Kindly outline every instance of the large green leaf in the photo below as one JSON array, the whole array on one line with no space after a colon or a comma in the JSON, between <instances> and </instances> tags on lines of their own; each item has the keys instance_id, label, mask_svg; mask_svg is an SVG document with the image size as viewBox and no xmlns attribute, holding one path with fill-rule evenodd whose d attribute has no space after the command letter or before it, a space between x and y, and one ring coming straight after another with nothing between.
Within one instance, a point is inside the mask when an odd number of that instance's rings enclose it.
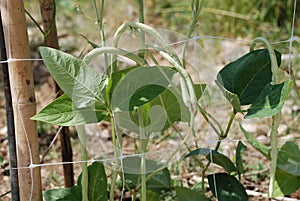
<instances>
[{"instance_id":1,"label":"large green leaf","mask_svg":"<svg viewBox=\"0 0 300 201\"><path fill-rule=\"evenodd\" d=\"M273 197L289 195L294 192L300 188L300 177L289 173L284 171L279 168L277 168L276 171L275 179L276 179L274 187L274 190L272 195Z\"/></svg>"},{"instance_id":2,"label":"large green leaf","mask_svg":"<svg viewBox=\"0 0 300 201\"><path fill-rule=\"evenodd\" d=\"M152 100L156 97L166 88L171 84L172 78L176 71L169 67L157 66L152 67L138 67L133 69L126 73L123 79L119 80L112 92L111 103L113 110L118 111L132 111L136 107L143 105Z\"/></svg>"},{"instance_id":3,"label":"large green leaf","mask_svg":"<svg viewBox=\"0 0 300 201\"><path fill-rule=\"evenodd\" d=\"M92 165L88 166L88 197L89 201L107 201L108 199L107 186L107 179L104 167L102 163L100 162L94 162ZM77 182L81 187L81 185L82 174L80 174L80 175Z\"/></svg>"},{"instance_id":4,"label":"large green leaf","mask_svg":"<svg viewBox=\"0 0 300 201\"><path fill-rule=\"evenodd\" d=\"M270 160L270 154L269 156L270 150L270 148L259 142L254 136L254 135L246 131L242 126L241 124L240 127L240 128L242 132L247 139L250 144L257 150L262 154L268 159Z\"/></svg>"},{"instance_id":5,"label":"large green leaf","mask_svg":"<svg viewBox=\"0 0 300 201\"><path fill-rule=\"evenodd\" d=\"M285 82L275 85L267 84L255 101L254 101L249 109L247 114L245 117L246 119L255 118L260 118L267 117L275 115L280 112L287 97L289 93L292 81L285 81Z\"/></svg>"},{"instance_id":6,"label":"large green leaf","mask_svg":"<svg viewBox=\"0 0 300 201\"><path fill-rule=\"evenodd\" d=\"M265 86L271 82L272 77L271 64L269 54L267 49L261 49L259 50L252 51L238 59L232 62L227 65L221 70L217 76L217 80L224 86L224 88L232 93L237 95L240 101L241 105L246 105L251 104L257 97ZM281 60L281 54L277 51L275 51L277 60L278 66L280 66Z\"/></svg>"},{"instance_id":7,"label":"large green leaf","mask_svg":"<svg viewBox=\"0 0 300 201\"><path fill-rule=\"evenodd\" d=\"M176 187L175 188L176 193L178 200L179 201L209 201L209 200L202 192L193 190L184 187L180 187L178 186Z\"/></svg>"},{"instance_id":8,"label":"large green leaf","mask_svg":"<svg viewBox=\"0 0 300 201\"><path fill-rule=\"evenodd\" d=\"M96 102L105 103L104 98L101 92L105 86L105 77L101 74L96 72L92 69L87 67L87 65L79 59L73 56L58 50L47 47L40 47L39 49L44 62L46 65L49 71L63 91L72 99L74 103L78 108L85 107L92 105Z\"/></svg>"},{"instance_id":9,"label":"large green leaf","mask_svg":"<svg viewBox=\"0 0 300 201\"><path fill-rule=\"evenodd\" d=\"M296 176L300 176L300 151L298 145L290 141L287 141L279 151L278 154L277 167L288 173Z\"/></svg>"},{"instance_id":10,"label":"large green leaf","mask_svg":"<svg viewBox=\"0 0 300 201\"><path fill-rule=\"evenodd\" d=\"M221 166L227 171L230 173L231 172L233 172L237 170L235 166L231 160L226 156L214 150L213 150L206 148L200 148L192 151L187 155L184 157L189 157L197 155L201 155L204 156L210 161Z\"/></svg>"},{"instance_id":11,"label":"large green leaf","mask_svg":"<svg viewBox=\"0 0 300 201\"><path fill-rule=\"evenodd\" d=\"M126 157L123 161L123 169L125 177L126 180L130 180L133 184L135 186L140 182L141 176L141 158L137 156L133 157ZM156 174L148 181L147 182L147 189L158 193L162 190L167 190L170 188L171 184L170 174L168 169L164 167L164 169ZM162 166L155 161L151 160L146 160L146 175L148 175L155 171Z\"/></svg>"},{"instance_id":12,"label":"large green leaf","mask_svg":"<svg viewBox=\"0 0 300 201\"><path fill-rule=\"evenodd\" d=\"M220 201L248 201L248 196L244 188L240 182L233 176L231 176L226 173L216 173L218 174L214 174L208 175L208 180L210 188L214 196Z\"/></svg>"},{"instance_id":13,"label":"large green leaf","mask_svg":"<svg viewBox=\"0 0 300 201\"><path fill-rule=\"evenodd\" d=\"M108 114L106 110L105 106L100 103L96 103L96 105L83 108L76 108L73 104L72 100L65 94L60 97L56 99L51 103L44 108L37 114L30 119L49 123L62 126L69 126L82 125L90 123L95 123L99 122L104 119L107 114Z\"/></svg>"},{"instance_id":14,"label":"large green leaf","mask_svg":"<svg viewBox=\"0 0 300 201\"><path fill-rule=\"evenodd\" d=\"M243 154L247 148L240 140L238 143L238 145L236 151L236 165L239 177L240 177L241 174L244 173L244 169L242 157Z\"/></svg>"}]
</instances>

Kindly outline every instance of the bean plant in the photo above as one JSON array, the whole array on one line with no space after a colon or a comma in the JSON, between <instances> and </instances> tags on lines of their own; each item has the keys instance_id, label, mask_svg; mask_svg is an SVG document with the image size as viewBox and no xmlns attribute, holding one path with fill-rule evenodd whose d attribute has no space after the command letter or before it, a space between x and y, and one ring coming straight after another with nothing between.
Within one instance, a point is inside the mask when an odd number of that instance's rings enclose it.
<instances>
[{"instance_id":1,"label":"bean plant","mask_svg":"<svg viewBox=\"0 0 300 201\"><path fill-rule=\"evenodd\" d=\"M186 68L185 53L188 46L184 45L183 55L177 54L159 32L142 22L125 22L116 30L111 47L106 45L104 37L101 46L91 42L94 48L81 59L61 51L46 47L39 48L43 60L52 76L64 92L62 96L56 99L31 119L61 126L76 126L81 148L82 172L77 181L77 185L67 188L48 190L43 193L46 201L63 200L104 201L115 200L115 191L120 181L122 191L129 191L133 199L160 201L167 192L175 192L175 198L181 201L196 200L209 200L213 198L207 194L208 189L220 201L234 200L241 201L248 200L248 196L240 180L244 172L243 154L247 147L242 142L238 142L234 161L219 151L223 140L229 135L231 126L237 113L242 113L245 118L271 118L271 147L266 146L257 141L253 134L249 133L240 125L241 132L249 141L252 146L271 161L269 193L269 197L288 195L299 188L299 159L300 151L297 145L292 142L286 142L282 147L278 147L277 136L281 110L290 90L293 80L280 80L281 53L273 48L263 37L255 39L248 53L223 67L218 73L215 81L220 90L232 106L232 110L228 124L224 130L215 117L206 110L201 103L201 99L207 88L206 83L195 84ZM114 148L114 155L112 168L98 160L89 161L86 145L85 124L109 121L111 125L111 137ZM184 148L189 151L181 160L192 157L202 170L202 182L198 188L189 188L174 185L170 176L171 172L168 165L179 151ZM168 132L171 127L181 138L177 148L168 153L164 163L147 158L149 140L153 134ZM214 148L198 147L196 141L197 129L197 119L200 114L213 129L219 138ZM118 47L120 39L124 33L133 32L142 45L136 53ZM132 156L122 154L122 135L124 130L134 134L129 136L135 142L137 155ZM200 1L193 1L193 18L191 28L188 34L188 38L192 37L202 5ZM100 73L89 66L100 54L104 56L105 71ZM122 56L132 60L135 64L124 69L119 66L118 57ZM185 123L188 127L184 136L173 126L179 122ZM222 167L223 171L212 174L208 174L211 162ZM168 66L163 65L155 58L159 55L168 62ZM196 148L192 149L186 144L189 139L194 139ZM267 48L254 50L255 44L262 42ZM142 1L137 1L142 15ZM110 179L106 177L108 168L110 168ZM151 43L146 40L146 36L152 38ZM205 183L207 177L209 189ZM88 161L93 163L88 167Z\"/></svg>"}]
</instances>

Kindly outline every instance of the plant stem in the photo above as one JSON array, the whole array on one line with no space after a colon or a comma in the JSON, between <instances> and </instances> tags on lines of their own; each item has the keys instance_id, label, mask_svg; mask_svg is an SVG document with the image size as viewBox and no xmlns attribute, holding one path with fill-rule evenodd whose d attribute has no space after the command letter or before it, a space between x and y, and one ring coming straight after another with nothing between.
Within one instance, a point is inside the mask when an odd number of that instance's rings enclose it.
<instances>
[{"instance_id":1,"label":"plant stem","mask_svg":"<svg viewBox=\"0 0 300 201\"><path fill-rule=\"evenodd\" d=\"M231 115L230 118L229 123L228 121L227 127L225 131L225 132L224 134L222 130L221 133L219 136L219 138L217 144L215 148L215 152L216 151L218 150L223 139L225 139L228 135L229 132L234 119L236 114L235 110ZM204 184L204 178L205 178L204 176L207 170L211 163L211 162L210 160L204 168L203 167L202 174L202 181L201 186L202 184L202 189L203 191L205 187Z\"/></svg>"},{"instance_id":2,"label":"plant stem","mask_svg":"<svg viewBox=\"0 0 300 201\"><path fill-rule=\"evenodd\" d=\"M201 0L201 2L198 0L193 0L191 4L192 10L192 22L189 28L188 34L187 35L187 39L190 39L197 26L198 18L199 15L203 7L203 4L204 0ZM188 40L186 40L183 47L182 60L182 65L185 69L185 57L186 49L188 44Z\"/></svg>"},{"instance_id":3,"label":"plant stem","mask_svg":"<svg viewBox=\"0 0 300 201\"><path fill-rule=\"evenodd\" d=\"M111 122L112 134L111 132L112 137L112 141L114 149L114 157L116 160L116 167L114 170L112 167L111 189L110 187L110 201L114 201L114 192L116 185L117 177L119 169L119 164L120 164L118 159L117 159L119 154L118 153L118 149L116 137L116 131L114 119L112 115L111 116Z\"/></svg>"},{"instance_id":4,"label":"plant stem","mask_svg":"<svg viewBox=\"0 0 300 201\"><path fill-rule=\"evenodd\" d=\"M220 135L215 149L216 151L218 150L222 140L223 140L227 137L229 132L234 119L236 114L236 112L232 112L232 114L231 114L229 122L228 121L227 127L225 131L225 133L221 133L221 135Z\"/></svg>"},{"instance_id":5,"label":"plant stem","mask_svg":"<svg viewBox=\"0 0 300 201\"><path fill-rule=\"evenodd\" d=\"M80 142L81 153L82 167L82 178L81 182L82 190L82 201L88 201L88 177L87 160L87 156L86 143L86 139L85 134L84 125L80 125L76 127L78 128L77 129L78 135Z\"/></svg>"},{"instance_id":6,"label":"plant stem","mask_svg":"<svg viewBox=\"0 0 300 201\"><path fill-rule=\"evenodd\" d=\"M146 63L146 61L142 58L132 53L120 48L112 47L102 47L94 49L87 54L84 58L83 61L85 61L87 64L91 62L93 59L102 54L106 54L121 55L126 57L134 61L139 65L145 65Z\"/></svg>"},{"instance_id":7,"label":"plant stem","mask_svg":"<svg viewBox=\"0 0 300 201\"><path fill-rule=\"evenodd\" d=\"M271 154L270 152L271 158L270 179L269 189L268 196L271 197L273 193L275 181L275 177L277 165L278 149L277 151L278 143L278 129L280 121L280 112L273 116L272 117L272 123L271 132L270 137L271 135ZM253 42L250 47L251 52L254 48L257 42L261 42L267 47L271 62L272 78L272 83L275 84L279 84L280 82L279 78L278 65L276 58L276 55L271 45L265 38L259 37L253 41Z\"/></svg>"},{"instance_id":8,"label":"plant stem","mask_svg":"<svg viewBox=\"0 0 300 201\"><path fill-rule=\"evenodd\" d=\"M146 133L144 128L144 124L143 111L142 107L139 107L138 110L139 128L141 144L141 173L140 171L141 177L141 195L142 201L146 201L146 189L147 191L146 182L146 170L147 172L146 165L146 156L145 154L147 150L148 137L147 139Z\"/></svg>"}]
</instances>

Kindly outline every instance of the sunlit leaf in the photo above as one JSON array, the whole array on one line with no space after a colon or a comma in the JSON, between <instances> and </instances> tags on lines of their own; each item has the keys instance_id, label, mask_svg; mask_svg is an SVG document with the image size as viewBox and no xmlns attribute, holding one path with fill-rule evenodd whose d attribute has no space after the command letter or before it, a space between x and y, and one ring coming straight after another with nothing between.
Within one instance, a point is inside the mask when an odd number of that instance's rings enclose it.
<instances>
[{"instance_id":1,"label":"sunlit leaf","mask_svg":"<svg viewBox=\"0 0 300 201\"><path fill-rule=\"evenodd\" d=\"M292 81L286 81L282 83L275 85L267 84L260 94L255 100L252 104L246 116L245 117L246 119L255 118L261 118L275 115L280 112L289 93Z\"/></svg>"},{"instance_id":2,"label":"sunlit leaf","mask_svg":"<svg viewBox=\"0 0 300 201\"><path fill-rule=\"evenodd\" d=\"M99 122L105 118L108 114L104 105L97 103L88 107L82 108L76 108L73 104L72 100L65 94L60 97L56 99L44 108L38 113L30 119L44 122L62 126L69 126L82 125L90 123L95 123Z\"/></svg>"},{"instance_id":3,"label":"sunlit leaf","mask_svg":"<svg viewBox=\"0 0 300 201\"><path fill-rule=\"evenodd\" d=\"M40 47L39 49L44 62L52 76L60 87L72 100L77 107L77 108L86 107L94 104L97 102L104 103L105 101L103 96L101 92L105 86L105 77L101 74L96 72L92 69L87 67L86 64L79 59L73 56L58 50L47 47Z\"/></svg>"}]
</instances>

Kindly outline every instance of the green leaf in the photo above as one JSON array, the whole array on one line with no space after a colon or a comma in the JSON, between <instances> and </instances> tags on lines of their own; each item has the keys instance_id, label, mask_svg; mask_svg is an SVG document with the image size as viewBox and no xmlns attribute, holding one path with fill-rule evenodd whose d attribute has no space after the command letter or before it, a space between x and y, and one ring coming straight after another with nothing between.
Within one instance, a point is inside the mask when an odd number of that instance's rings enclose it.
<instances>
[{"instance_id":1,"label":"green leaf","mask_svg":"<svg viewBox=\"0 0 300 201\"><path fill-rule=\"evenodd\" d=\"M238 59L232 62L227 65L219 72L217 76L217 80L224 86L224 88L232 93L237 95L240 101L241 105L246 105L251 104L259 95L265 86L271 82L272 77L271 64L269 54L267 49L261 49L259 50L252 51ZM281 60L281 54L277 51L275 51L277 60L278 66L280 66Z\"/></svg>"},{"instance_id":2,"label":"green leaf","mask_svg":"<svg viewBox=\"0 0 300 201\"><path fill-rule=\"evenodd\" d=\"M199 100L201 97L206 88L206 84L194 84L194 86L193 84L196 95L197 100Z\"/></svg>"},{"instance_id":3,"label":"green leaf","mask_svg":"<svg viewBox=\"0 0 300 201\"><path fill-rule=\"evenodd\" d=\"M98 45L95 43L91 41L85 36L82 34L78 34L85 39L93 48L98 48L102 46Z\"/></svg>"},{"instance_id":4,"label":"green leaf","mask_svg":"<svg viewBox=\"0 0 300 201\"><path fill-rule=\"evenodd\" d=\"M78 108L85 107L92 105L96 102L104 103L105 101L103 96L101 92L105 86L105 77L101 74L96 72L92 69L88 68L86 64L79 59L73 56L58 50L47 47L40 47L39 49L44 62L46 65L49 71L62 90L71 98L74 103Z\"/></svg>"},{"instance_id":5,"label":"green leaf","mask_svg":"<svg viewBox=\"0 0 300 201\"><path fill-rule=\"evenodd\" d=\"M240 140L238 143L238 144L236 152L236 165L239 177L242 173L244 173L244 170L242 156L243 154L247 148Z\"/></svg>"},{"instance_id":6,"label":"green leaf","mask_svg":"<svg viewBox=\"0 0 300 201\"><path fill-rule=\"evenodd\" d=\"M141 166L141 158L137 156L133 156L135 157L126 157L123 161L123 169L126 181L127 180L133 181L132 182L135 187L140 182ZM156 174L146 183L147 185L147 189L155 192L158 193L162 190L166 190L170 189L171 183L170 174L168 169L164 167L164 169ZM148 175L155 171L162 166L155 161L151 160L146 160L146 175Z\"/></svg>"},{"instance_id":7,"label":"green leaf","mask_svg":"<svg viewBox=\"0 0 300 201\"><path fill-rule=\"evenodd\" d=\"M117 84L113 90L112 95L111 102L113 110L118 111L132 111L136 107L143 105L152 100L156 97L164 90L161 89L167 88L171 84L172 78L176 71L169 67L157 66L152 67L138 67L126 73L124 77ZM154 85L158 86L152 91Z\"/></svg>"},{"instance_id":8,"label":"green leaf","mask_svg":"<svg viewBox=\"0 0 300 201\"><path fill-rule=\"evenodd\" d=\"M233 172L237 170L235 166L230 159L226 156L214 150L213 150L206 148L202 148L191 151L187 156L186 154L185 158L197 155L201 155L206 157L208 160L223 167L228 173ZM211 160L212 158L212 161Z\"/></svg>"},{"instance_id":9,"label":"green leaf","mask_svg":"<svg viewBox=\"0 0 300 201\"><path fill-rule=\"evenodd\" d=\"M160 198L158 194L152 191L148 190L146 192L146 200L149 201L156 201L160 200ZM142 195L140 200L144 200L142 198Z\"/></svg>"},{"instance_id":10,"label":"green leaf","mask_svg":"<svg viewBox=\"0 0 300 201\"><path fill-rule=\"evenodd\" d=\"M171 86L164 90L161 94L151 101L142 106L143 116L143 126L146 133L160 132L170 127L174 122L179 121L188 122L190 118L189 108L184 104L183 99L180 93L180 88ZM128 118L127 112L118 112L118 125L123 128L125 128L133 132L138 133L140 132L139 114L138 109L134 111L130 112L130 118Z\"/></svg>"},{"instance_id":11,"label":"green leaf","mask_svg":"<svg viewBox=\"0 0 300 201\"><path fill-rule=\"evenodd\" d=\"M233 176L231 176L226 173L216 173L218 174L214 174L208 175L208 180L210 188L213 194L218 200L223 201L248 201L248 196L244 188L240 182Z\"/></svg>"},{"instance_id":12,"label":"green leaf","mask_svg":"<svg viewBox=\"0 0 300 201\"><path fill-rule=\"evenodd\" d=\"M136 65L135 67L127 68L123 70L117 71L112 73L108 81L108 83L106 89L106 99L110 101L108 102L111 102L111 100L114 89L120 80L123 79L128 72L138 67Z\"/></svg>"},{"instance_id":13,"label":"green leaf","mask_svg":"<svg viewBox=\"0 0 300 201\"><path fill-rule=\"evenodd\" d=\"M270 148L264 145L257 140L254 136L254 135L246 131L242 126L241 124L240 127L240 128L242 132L247 139L250 144L257 150L262 154L268 159L270 160L270 154L269 156L270 150Z\"/></svg>"},{"instance_id":14,"label":"green leaf","mask_svg":"<svg viewBox=\"0 0 300 201\"><path fill-rule=\"evenodd\" d=\"M296 176L300 176L300 151L298 145L292 142L288 141L283 146L278 152L278 154L277 167L284 171L288 173Z\"/></svg>"},{"instance_id":15,"label":"green leaf","mask_svg":"<svg viewBox=\"0 0 300 201\"><path fill-rule=\"evenodd\" d=\"M176 186L175 188L176 194L178 198L178 201L200 201L198 200L205 201L209 201L209 200L202 192L189 189L184 187L180 187Z\"/></svg>"},{"instance_id":16,"label":"green leaf","mask_svg":"<svg viewBox=\"0 0 300 201\"><path fill-rule=\"evenodd\" d=\"M280 112L287 97L290 90L290 88L292 81L290 80L283 83L275 85L267 84L255 101L252 104L246 116L245 117L246 119L255 118L260 118L267 117L275 115Z\"/></svg>"},{"instance_id":17,"label":"green leaf","mask_svg":"<svg viewBox=\"0 0 300 201\"><path fill-rule=\"evenodd\" d=\"M294 192L298 190L300 187L300 177L289 173L284 171L279 168L276 169L275 181L274 190L272 196L276 197L279 196L284 196L289 195Z\"/></svg>"},{"instance_id":18,"label":"green leaf","mask_svg":"<svg viewBox=\"0 0 300 201\"><path fill-rule=\"evenodd\" d=\"M43 191L43 195L45 199L45 201L80 201L82 200L81 193L81 187L79 186L74 186L71 188L67 188L55 189L51 190Z\"/></svg>"},{"instance_id":19,"label":"green leaf","mask_svg":"<svg viewBox=\"0 0 300 201\"><path fill-rule=\"evenodd\" d=\"M37 114L30 119L49 123L62 126L69 126L82 125L90 123L96 123L102 121L106 117L108 113L106 110L105 105L99 104L101 103L96 103L96 105L83 108L76 108L73 104L72 100L65 94L60 97L56 99L51 103L44 108Z\"/></svg>"},{"instance_id":20,"label":"green leaf","mask_svg":"<svg viewBox=\"0 0 300 201\"><path fill-rule=\"evenodd\" d=\"M89 201L107 201L108 199L107 186L107 179L104 166L103 165L101 162L94 162L92 165L88 166L88 195ZM82 173L80 175L77 182L80 187L81 185Z\"/></svg>"},{"instance_id":21,"label":"green leaf","mask_svg":"<svg viewBox=\"0 0 300 201\"><path fill-rule=\"evenodd\" d=\"M233 93L232 93L226 89L225 90L224 86L217 80L215 81L217 85L221 90L226 99L229 101L236 113L237 112L242 112L241 108L241 104L239 99L237 95Z\"/></svg>"}]
</instances>

